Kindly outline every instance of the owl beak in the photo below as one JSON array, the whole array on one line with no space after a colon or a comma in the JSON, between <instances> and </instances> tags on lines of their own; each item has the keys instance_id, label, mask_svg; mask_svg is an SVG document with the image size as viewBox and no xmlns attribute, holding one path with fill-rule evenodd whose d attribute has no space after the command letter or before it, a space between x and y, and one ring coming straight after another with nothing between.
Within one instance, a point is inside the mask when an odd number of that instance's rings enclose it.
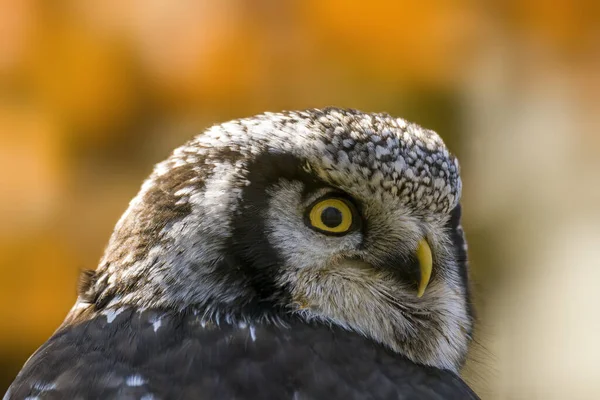
<instances>
[{"instance_id":1,"label":"owl beak","mask_svg":"<svg viewBox=\"0 0 600 400\"><path fill-rule=\"evenodd\" d=\"M425 292L430 280L432 271L432 255L430 247L426 239L421 239L418 244L417 250L416 252L419 263L420 273L420 279L418 287L417 297L421 298Z\"/></svg>"}]
</instances>

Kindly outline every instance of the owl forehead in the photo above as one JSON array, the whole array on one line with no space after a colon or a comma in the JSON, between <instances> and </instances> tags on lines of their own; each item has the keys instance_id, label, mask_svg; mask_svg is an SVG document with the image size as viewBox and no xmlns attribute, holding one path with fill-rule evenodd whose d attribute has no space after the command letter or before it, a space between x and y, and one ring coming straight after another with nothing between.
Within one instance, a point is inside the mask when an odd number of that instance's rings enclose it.
<instances>
[{"instance_id":1,"label":"owl forehead","mask_svg":"<svg viewBox=\"0 0 600 400\"><path fill-rule=\"evenodd\" d=\"M398 118L393 118L386 114L369 114L352 110L332 109L314 109L300 112L268 113L251 118L233 121L212 127L207 132L196 139L196 145L223 148L248 156L269 152L276 154L292 154L305 162L305 168L327 182L346 191L369 198L376 196L382 200L407 206L413 211L425 213L446 213L456 206L460 198L461 186L458 162L448 151L442 140L436 133Z\"/></svg>"}]
</instances>

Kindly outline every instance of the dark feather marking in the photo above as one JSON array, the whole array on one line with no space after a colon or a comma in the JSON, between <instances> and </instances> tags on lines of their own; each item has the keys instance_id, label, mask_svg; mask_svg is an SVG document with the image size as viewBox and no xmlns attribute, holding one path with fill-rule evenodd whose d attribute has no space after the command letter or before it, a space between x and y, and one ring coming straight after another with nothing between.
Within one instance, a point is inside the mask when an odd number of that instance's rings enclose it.
<instances>
[{"instance_id":1,"label":"dark feather marking","mask_svg":"<svg viewBox=\"0 0 600 400\"><path fill-rule=\"evenodd\" d=\"M446 226L449 234L452 241L458 267L458 270L462 285L465 289L466 293L467 314L473 319L476 318L473 300L471 294L468 263L468 255L464 248L466 240L463 231L458 229L461 224L462 207L460 203L451 211L451 217ZM468 332L469 336L471 336L472 332Z\"/></svg>"},{"instance_id":2,"label":"dark feather marking","mask_svg":"<svg viewBox=\"0 0 600 400\"><path fill-rule=\"evenodd\" d=\"M91 289L95 286L96 282L96 272L93 270L84 270L80 273L78 282L77 291L82 300L89 303L95 303L96 299Z\"/></svg>"},{"instance_id":3,"label":"dark feather marking","mask_svg":"<svg viewBox=\"0 0 600 400\"><path fill-rule=\"evenodd\" d=\"M138 398L151 392L156 398L259 399L292 398L296 392L301 398L318 399L399 399L478 399L458 376L451 372L415 364L403 357L357 334L338 328L306 323L294 318L288 319L289 329L268 325L255 325L256 341L250 338L249 329L227 324L202 326L192 312L175 313L154 309L140 312L125 309L109 324L104 316L98 315L86 321L62 328L32 356L13 384L8 400L24 398L29 395L38 395L42 398ZM126 378L139 373L144 382L139 386L127 386ZM57 385L53 389L41 392L32 388L39 382ZM161 326L155 330L151 322L161 316Z\"/></svg>"},{"instance_id":4,"label":"dark feather marking","mask_svg":"<svg viewBox=\"0 0 600 400\"><path fill-rule=\"evenodd\" d=\"M192 164L186 164L173 168L166 174L155 178L154 183L145 194L139 207L131 210L127 220L122 224L121 228L115 231L114 239L110 244L106 254L110 255L109 262L118 262L124 259L128 255L132 256L132 262L138 261L146 257L148 249L157 244L162 240L160 233L168 223L172 223L190 214L191 208L190 203L177 204L178 197L174 195L179 189L185 186L198 175ZM197 182L197 186L202 187L205 182Z\"/></svg>"},{"instance_id":5,"label":"dark feather marking","mask_svg":"<svg viewBox=\"0 0 600 400\"><path fill-rule=\"evenodd\" d=\"M302 168L304 161L291 155L265 152L257 156L246 165L245 172L239 179L251 182L248 186L240 184L243 188L240 203L232 220L233 234L226 247L231 250L228 259L238 268L230 268L231 273L239 276L238 282L251 286L256 296L252 302L244 305L244 312L251 315L270 314L283 314L287 311L280 308L291 301L291 295L275 283L283 265L281 257L269 242L267 236L267 229L264 223L269 203L268 188L284 180L302 183L305 195L328 185L309 174Z\"/></svg>"},{"instance_id":6,"label":"dark feather marking","mask_svg":"<svg viewBox=\"0 0 600 400\"><path fill-rule=\"evenodd\" d=\"M276 251L268 241L266 229L264 222L269 203L268 188L283 179L292 181L301 180L304 174L301 168L301 162L294 156L264 153L247 166L248 173L243 178L248 180L252 184L243 188L240 206L233 220L233 234L229 244L238 258L243 273L249 278L249 282L265 307L273 307L273 299L281 294L275 283L276 278L282 265L282 261Z\"/></svg>"}]
</instances>

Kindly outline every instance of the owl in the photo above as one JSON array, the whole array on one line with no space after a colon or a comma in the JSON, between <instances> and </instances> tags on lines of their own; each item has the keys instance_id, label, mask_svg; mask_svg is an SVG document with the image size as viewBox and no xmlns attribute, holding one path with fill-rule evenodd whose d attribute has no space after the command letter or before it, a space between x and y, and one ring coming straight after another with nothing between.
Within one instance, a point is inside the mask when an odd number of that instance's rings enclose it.
<instances>
[{"instance_id":1,"label":"owl","mask_svg":"<svg viewBox=\"0 0 600 400\"><path fill-rule=\"evenodd\" d=\"M177 149L164 161L157 165L117 224L96 270L82 273L77 300L58 330L30 357L3 398L7 399L346 399L474 399L478 396L458 377L471 339L473 322L465 242L461 221L459 165L436 133L390 115L335 108L264 114L215 125Z\"/></svg>"}]
</instances>

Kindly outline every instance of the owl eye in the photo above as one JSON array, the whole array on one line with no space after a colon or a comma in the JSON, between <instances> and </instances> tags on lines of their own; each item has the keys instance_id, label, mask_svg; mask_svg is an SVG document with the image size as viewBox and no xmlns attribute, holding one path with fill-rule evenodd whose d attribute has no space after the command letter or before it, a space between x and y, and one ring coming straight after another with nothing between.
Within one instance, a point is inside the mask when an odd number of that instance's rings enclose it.
<instances>
[{"instance_id":1,"label":"owl eye","mask_svg":"<svg viewBox=\"0 0 600 400\"><path fill-rule=\"evenodd\" d=\"M351 203L344 199L338 198L328 198L319 200L310 207L308 213L307 224L314 229L323 233L336 234L338 235L347 233L354 226L355 210Z\"/></svg>"}]
</instances>

